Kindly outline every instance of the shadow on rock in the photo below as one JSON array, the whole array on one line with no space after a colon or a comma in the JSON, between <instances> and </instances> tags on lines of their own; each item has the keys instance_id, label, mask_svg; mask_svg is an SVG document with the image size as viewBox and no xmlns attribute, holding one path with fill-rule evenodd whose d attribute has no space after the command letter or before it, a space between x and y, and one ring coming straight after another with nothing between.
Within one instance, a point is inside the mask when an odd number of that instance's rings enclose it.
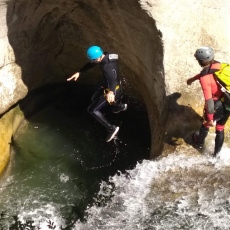
<instances>
[{"instance_id":1,"label":"shadow on rock","mask_svg":"<svg viewBox=\"0 0 230 230\"><path fill-rule=\"evenodd\" d=\"M165 143L163 154L175 151L179 146L183 145L192 146L192 133L198 130L199 130L200 127L202 123L203 119L192 107L178 104L177 100L181 97L180 93L176 92L168 96L169 102L169 114L166 128Z\"/></svg>"}]
</instances>

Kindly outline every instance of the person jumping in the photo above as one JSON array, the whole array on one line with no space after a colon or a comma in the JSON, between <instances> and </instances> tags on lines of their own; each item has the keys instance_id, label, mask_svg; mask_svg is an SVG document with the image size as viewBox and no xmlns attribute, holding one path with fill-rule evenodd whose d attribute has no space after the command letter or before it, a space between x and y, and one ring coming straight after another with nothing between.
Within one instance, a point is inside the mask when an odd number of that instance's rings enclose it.
<instances>
[{"instance_id":1,"label":"person jumping","mask_svg":"<svg viewBox=\"0 0 230 230\"><path fill-rule=\"evenodd\" d=\"M66 80L69 81L73 80L76 81L81 74L97 65L98 65L102 71L103 77L102 82L93 95L91 100L92 102L89 106L87 110L95 119L107 129L108 133L106 138L106 142L110 141L115 137L119 130L119 127L111 124L105 117L100 110L106 106L111 106L113 114L118 112L127 110L127 104L121 103L122 87L118 73L118 54L111 54L107 52L103 52L103 50L98 46L90 46L87 51L87 56L90 61L77 72Z\"/></svg>"}]
</instances>

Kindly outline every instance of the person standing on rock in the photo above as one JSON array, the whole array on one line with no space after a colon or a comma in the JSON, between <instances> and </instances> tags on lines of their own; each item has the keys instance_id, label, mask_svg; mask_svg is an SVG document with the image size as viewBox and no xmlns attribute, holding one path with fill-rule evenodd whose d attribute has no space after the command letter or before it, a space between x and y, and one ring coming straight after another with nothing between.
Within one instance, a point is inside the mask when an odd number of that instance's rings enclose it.
<instances>
[{"instance_id":1,"label":"person standing on rock","mask_svg":"<svg viewBox=\"0 0 230 230\"><path fill-rule=\"evenodd\" d=\"M204 116L205 120L200 129L198 133L193 134L194 147L198 149L198 150L202 150L204 143L209 131L209 128L213 126L216 121L216 129L215 146L213 156L215 157L221 150L224 140L224 132L225 124L230 116L230 111L226 110L225 106L221 100L223 97L223 93L219 84L217 83L213 73L221 69L221 63L214 60L214 52L212 48L204 46L196 50L194 55L199 64L202 68L202 71L197 75L187 80L187 84L191 85L194 81L199 80L204 94L205 101Z\"/></svg>"},{"instance_id":2,"label":"person standing on rock","mask_svg":"<svg viewBox=\"0 0 230 230\"><path fill-rule=\"evenodd\" d=\"M105 117L100 110L106 106L111 106L113 114L118 112L127 110L127 104L122 104L121 102L122 88L118 73L118 54L109 54L108 52L104 52L100 47L96 46L90 46L87 51L87 57L91 60L76 73L67 79L66 81L77 80L81 74L88 70L97 65L101 68L103 74L103 78L100 86L95 92L92 97L92 102L89 106L87 110L95 119L107 129L108 133L106 138L106 142L110 141L115 137L119 130L119 127L111 124Z\"/></svg>"}]
</instances>

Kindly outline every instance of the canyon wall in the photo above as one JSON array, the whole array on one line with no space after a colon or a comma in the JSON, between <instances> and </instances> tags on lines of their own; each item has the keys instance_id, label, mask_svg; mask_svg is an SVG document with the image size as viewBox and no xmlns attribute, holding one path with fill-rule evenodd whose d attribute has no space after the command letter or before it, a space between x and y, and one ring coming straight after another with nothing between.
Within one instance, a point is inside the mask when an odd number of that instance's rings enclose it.
<instances>
[{"instance_id":1,"label":"canyon wall","mask_svg":"<svg viewBox=\"0 0 230 230\"><path fill-rule=\"evenodd\" d=\"M204 99L202 90L199 81L194 82L191 86L187 86L186 81L189 78L194 76L200 72L201 68L194 57L195 50L202 46L211 46L215 52L215 58L217 61L230 63L230 33L229 29L230 23L230 16L228 13L230 10L230 2L226 0L220 0L198 1L194 0L190 1L179 0L175 1L169 0L164 0L160 1L150 0L146 1L140 0L141 7L146 10L149 14L156 22L156 26L162 33L162 40L164 48L164 66L165 74L166 94L169 99L169 119L167 125L167 133L170 133L170 136L185 138L186 135L191 135L191 132L199 128L201 124L201 117L203 114ZM230 123L228 120L226 132L226 143L230 141L229 134ZM211 128L210 132L215 132L215 128Z\"/></svg>"},{"instance_id":2,"label":"canyon wall","mask_svg":"<svg viewBox=\"0 0 230 230\"><path fill-rule=\"evenodd\" d=\"M1 74L6 77L1 78L0 91L1 96L0 107L0 113L3 114L30 92L42 86L57 83L65 83L67 78L77 71L81 66L87 62L86 53L87 48L92 45L99 45L106 51L119 54L120 71L125 93L143 102L147 108L152 134L152 145L151 152L152 156L160 154L163 144L167 104L165 89L163 58L163 46L161 38L161 32L157 29L154 19L144 10L140 6L139 2L131 0L126 1L118 0L114 1L104 0L93 1L89 0L71 0L67 2L62 0L55 1L51 0L41 1L10 0L1 2L1 20L4 25L1 29L1 35L0 42L2 49L0 60L1 66ZM87 85L91 85L101 80L100 71L93 72L89 71L88 75L80 78L78 82Z\"/></svg>"},{"instance_id":3,"label":"canyon wall","mask_svg":"<svg viewBox=\"0 0 230 230\"><path fill-rule=\"evenodd\" d=\"M68 77L78 70L86 61L86 49L92 45L99 45L106 51L119 54L120 68L125 92L143 102L147 107L151 132L151 157L158 156L161 152L163 145L168 111L171 115L168 124L169 130L173 134L174 130L182 136L190 128L190 120L199 118L203 105L202 93L198 82L189 87L186 84L186 79L198 73L200 69L193 56L196 49L203 45L208 45L213 47L216 53L216 60L230 62L229 16L230 4L227 0L212 1L200 1L192 0L188 2L181 0L176 1L168 0L135 0L71 0L67 2L63 0L37 0L33 1L21 0L0 0L0 19L1 23L0 34L0 114L7 116L7 111L31 91L45 85L65 82ZM92 85L100 79L100 73L96 72L78 80L81 84ZM1 135L1 145L9 145L9 141L5 141ZM8 128L1 126L2 132ZM192 125L198 126L198 122Z\"/></svg>"}]
</instances>

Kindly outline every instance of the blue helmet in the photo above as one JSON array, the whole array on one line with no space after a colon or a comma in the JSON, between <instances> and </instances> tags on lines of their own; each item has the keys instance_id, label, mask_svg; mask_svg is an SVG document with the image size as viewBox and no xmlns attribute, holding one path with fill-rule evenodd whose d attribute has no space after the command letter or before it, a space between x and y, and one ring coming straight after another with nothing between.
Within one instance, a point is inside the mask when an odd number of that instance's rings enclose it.
<instances>
[{"instance_id":1,"label":"blue helmet","mask_svg":"<svg viewBox=\"0 0 230 230\"><path fill-rule=\"evenodd\" d=\"M103 51L100 47L96 46L90 46L92 47L88 48L87 53L88 58L91 60L96 59L103 55Z\"/></svg>"}]
</instances>

